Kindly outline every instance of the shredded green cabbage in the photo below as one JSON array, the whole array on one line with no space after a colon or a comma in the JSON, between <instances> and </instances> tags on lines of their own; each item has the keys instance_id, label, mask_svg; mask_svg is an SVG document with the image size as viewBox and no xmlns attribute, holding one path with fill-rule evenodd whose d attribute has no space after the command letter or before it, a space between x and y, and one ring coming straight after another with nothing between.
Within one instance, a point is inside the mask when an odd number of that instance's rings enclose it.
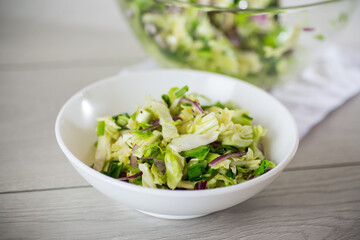
<instances>
[{"instance_id":1,"label":"shredded green cabbage","mask_svg":"<svg viewBox=\"0 0 360 240\"><path fill-rule=\"evenodd\" d=\"M125 9L134 30L149 52L165 66L177 66L203 70L225 74L245 80L265 88L273 85L279 80L279 76L287 71L290 67L293 53L301 30L297 27L289 28L284 27L279 20L277 13L271 10L279 6L279 0L248 0L244 1L234 0L184 0L180 2L229 8L238 8L244 4L241 8L264 9L270 9L267 13L250 13L226 11L217 12L213 11L207 12L204 8L192 7L188 4L184 4L173 2L168 5L161 1L147 0L118 0Z\"/></svg>"},{"instance_id":2,"label":"shredded green cabbage","mask_svg":"<svg viewBox=\"0 0 360 240\"><path fill-rule=\"evenodd\" d=\"M97 119L99 123L97 129L98 137L93 168L111 177L123 180L149 188L176 189L199 189L222 187L240 183L261 175L273 168L275 164L266 158L264 152L261 140L266 134L266 129L260 125L253 125L249 111L236 107L232 104L223 104L218 102L209 106L205 106L186 103L191 102L201 103L195 94L187 93L189 87L173 88L158 101L148 96L144 107L140 107L131 115L124 113L111 117L102 117ZM131 176L137 174L136 178Z\"/></svg>"}]
</instances>

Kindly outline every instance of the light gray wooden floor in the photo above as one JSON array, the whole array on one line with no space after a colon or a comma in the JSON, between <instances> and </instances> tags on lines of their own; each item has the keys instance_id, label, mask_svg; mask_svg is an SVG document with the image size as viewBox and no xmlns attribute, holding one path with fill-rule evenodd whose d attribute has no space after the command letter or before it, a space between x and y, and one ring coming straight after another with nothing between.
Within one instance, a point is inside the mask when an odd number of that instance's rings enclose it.
<instances>
[{"instance_id":1,"label":"light gray wooden floor","mask_svg":"<svg viewBox=\"0 0 360 240\"><path fill-rule=\"evenodd\" d=\"M73 169L57 145L54 134L55 119L62 104L74 93L90 83L115 74L125 67L145 59L146 55L131 34L111 1L82 0L77 1L11 0L0 2L0 216L0 239L196 239L360 239L360 94L333 112L301 141L299 149L293 161L285 171L269 188L247 201L230 209L192 220L168 220L153 218L110 200L88 185ZM351 41L345 35L342 39L344 44L360 47L358 39Z\"/></svg>"}]
</instances>

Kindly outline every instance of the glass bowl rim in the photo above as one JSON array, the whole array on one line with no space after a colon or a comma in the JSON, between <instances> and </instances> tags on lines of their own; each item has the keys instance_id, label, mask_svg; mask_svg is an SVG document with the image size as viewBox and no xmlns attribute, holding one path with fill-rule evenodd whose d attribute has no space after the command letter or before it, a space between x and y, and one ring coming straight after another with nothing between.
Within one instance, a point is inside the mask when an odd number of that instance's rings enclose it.
<instances>
[{"instance_id":1,"label":"glass bowl rim","mask_svg":"<svg viewBox=\"0 0 360 240\"><path fill-rule=\"evenodd\" d=\"M249 13L273 12L279 13L285 10L304 10L317 6L340 2L351 1L349 0L324 0L312 3L296 5L292 6L284 7L280 7L258 8L249 8L243 9L232 7L226 7L208 6L200 4L188 2L184 2L180 0L152 0L160 3L169 4L173 4L183 6L190 6L198 8L204 11L215 12L226 12Z\"/></svg>"}]
</instances>

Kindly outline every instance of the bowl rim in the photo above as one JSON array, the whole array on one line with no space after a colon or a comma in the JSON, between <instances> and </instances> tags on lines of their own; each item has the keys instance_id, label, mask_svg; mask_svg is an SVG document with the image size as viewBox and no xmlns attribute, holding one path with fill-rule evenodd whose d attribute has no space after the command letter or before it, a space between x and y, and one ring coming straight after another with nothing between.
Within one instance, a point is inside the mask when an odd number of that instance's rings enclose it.
<instances>
[{"instance_id":1,"label":"bowl rim","mask_svg":"<svg viewBox=\"0 0 360 240\"><path fill-rule=\"evenodd\" d=\"M204 11L219 12L225 12L248 13L256 13L271 12L280 13L286 10L305 10L309 8L339 2L352 1L350 0L327 0L317 1L313 3L303 4L285 7L280 7L258 8L250 8L242 9L234 7L227 7L211 6L200 4L189 2L184 2L180 0L157 0L155 1L160 2L166 4L172 4L186 6L190 6L194 7L199 8Z\"/></svg>"},{"instance_id":2,"label":"bowl rim","mask_svg":"<svg viewBox=\"0 0 360 240\"><path fill-rule=\"evenodd\" d=\"M211 196L239 191L239 190L249 188L270 179L275 175L281 173L290 162L296 153L299 143L299 135L296 123L293 117L289 111L280 101L264 90L244 81L220 74L196 70L172 69L162 69L158 70L145 70L137 72L126 72L97 81L81 89L69 98L61 108L57 116L55 124L55 136L59 146L71 164L81 169L93 177L102 181L130 191L140 191L147 194L154 195L160 195L166 197L183 197L185 198ZM68 149L63 140L60 131L60 123L64 113L68 106L75 100L83 95L83 93L99 85L125 78L130 75L133 76L142 76L145 74L172 74L176 75L185 74L195 74L212 77L212 75L227 81L234 81L238 84L242 84L247 87L261 92L274 100L288 116L291 128L295 134L294 138L294 142L291 149L284 159L270 171L262 175L248 181L240 183L235 185L219 188L199 190L181 190L159 189L149 188L126 182L115 179L103 174L87 165L79 159Z\"/></svg>"}]
</instances>

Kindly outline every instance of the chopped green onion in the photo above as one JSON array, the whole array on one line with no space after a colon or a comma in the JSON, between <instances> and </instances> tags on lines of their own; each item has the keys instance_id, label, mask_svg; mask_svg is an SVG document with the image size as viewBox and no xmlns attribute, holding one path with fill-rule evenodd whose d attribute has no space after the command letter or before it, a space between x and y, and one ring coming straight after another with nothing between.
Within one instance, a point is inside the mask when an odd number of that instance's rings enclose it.
<instances>
[{"instance_id":1,"label":"chopped green onion","mask_svg":"<svg viewBox=\"0 0 360 240\"><path fill-rule=\"evenodd\" d=\"M178 98L179 98L185 94L189 89L187 85L184 86L184 87L179 90L175 92L175 97Z\"/></svg>"},{"instance_id":2,"label":"chopped green onion","mask_svg":"<svg viewBox=\"0 0 360 240\"><path fill-rule=\"evenodd\" d=\"M142 185L142 176L138 176L135 181L135 184L138 185Z\"/></svg>"},{"instance_id":3,"label":"chopped green onion","mask_svg":"<svg viewBox=\"0 0 360 240\"><path fill-rule=\"evenodd\" d=\"M118 125L123 127L128 124L128 118L122 116L118 118L116 122L117 124Z\"/></svg>"},{"instance_id":4,"label":"chopped green onion","mask_svg":"<svg viewBox=\"0 0 360 240\"><path fill-rule=\"evenodd\" d=\"M244 113L241 115L244 119L245 118L249 120L253 120L253 118Z\"/></svg>"},{"instance_id":5,"label":"chopped green onion","mask_svg":"<svg viewBox=\"0 0 360 240\"><path fill-rule=\"evenodd\" d=\"M105 131L105 121L99 121L98 123L97 132L97 136L103 136Z\"/></svg>"},{"instance_id":6,"label":"chopped green onion","mask_svg":"<svg viewBox=\"0 0 360 240\"><path fill-rule=\"evenodd\" d=\"M124 163L119 164L121 165L117 165L117 166L111 175L111 177L115 178L119 178L121 172L124 165Z\"/></svg>"},{"instance_id":7,"label":"chopped green onion","mask_svg":"<svg viewBox=\"0 0 360 240\"><path fill-rule=\"evenodd\" d=\"M231 169L229 169L226 174L229 178L235 179L236 178L236 174L234 173L233 172Z\"/></svg>"},{"instance_id":8,"label":"chopped green onion","mask_svg":"<svg viewBox=\"0 0 360 240\"><path fill-rule=\"evenodd\" d=\"M116 115L112 117L114 121L118 126L124 127L126 127L124 126L128 124L128 121L130 117L128 113L123 113Z\"/></svg>"},{"instance_id":9,"label":"chopped green onion","mask_svg":"<svg viewBox=\"0 0 360 240\"><path fill-rule=\"evenodd\" d=\"M163 94L162 97L162 98L169 108L171 106L171 102L169 96L167 94Z\"/></svg>"},{"instance_id":10,"label":"chopped green onion","mask_svg":"<svg viewBox=\"0 0 360 240\"><path fill-rule=\"evenodd\" d=\"M323 41L325 39L323 35L321 34L319 34L315 36L315 38L321 41Z\"/></svg>"},{"instance_id":11,"label":"chopped green onion","mask_svg":"<svg viewBox=\"0 0 360 240\"><path fill-rule=\"evenodd\" d=\"M343 12L343 13L340 14L338 20L340 22L347 22L349 18L348 14L347 14Z\"/></svg>"},{"instance_id":12,"label":"chopped green onion","mask_svg":"<svg viewBox=\"0 0 360 240\"><path fill-rule=\"evenodd\" d=\"M193 105L188 103L183 103L180 105L185 106L189 107Z\"/></svg>"},{"instance_id":13,"label":"chopped green onion","mask_svg":"<svg viewBox=\"0 0 360 240\"><path fill-rule=\"evenodd\" d=\"M124 163L119 164L119 161L115 160L117 161L111 161L110 163L107 171L100 171L104 174L114 178L119 178L119 177L124 165Z\"/></svg>"}]
</instances>

